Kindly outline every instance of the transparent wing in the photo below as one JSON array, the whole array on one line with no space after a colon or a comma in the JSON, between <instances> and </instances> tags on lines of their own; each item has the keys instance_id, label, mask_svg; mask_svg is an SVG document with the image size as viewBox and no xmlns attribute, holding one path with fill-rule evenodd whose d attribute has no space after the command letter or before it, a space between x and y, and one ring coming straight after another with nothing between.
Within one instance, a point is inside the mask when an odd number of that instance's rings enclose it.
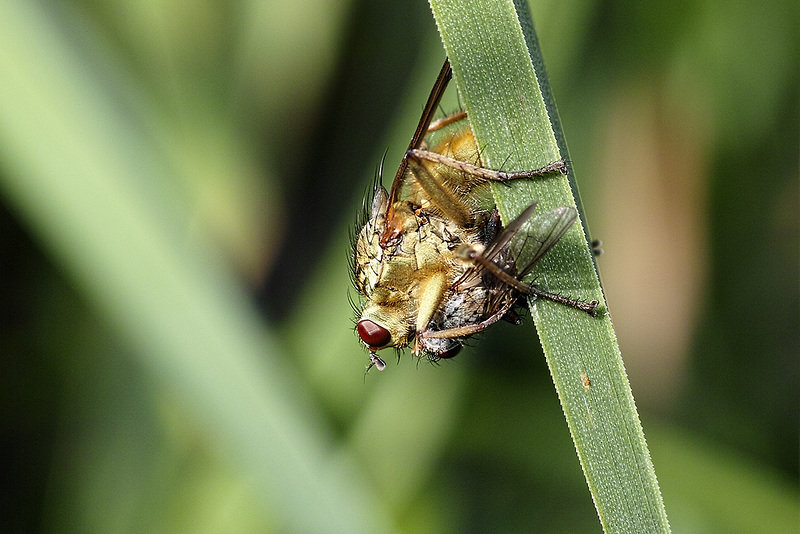
<instances>
[{"instance_id":1,"label":"transparent wing","mask_svg":"<svg viewBox=\"0 0 800 534\"><path fill-rule=\"evenodd\" d=\"M498 278L513 286L514 275L506 272L508 268L507 254L500 254L506 251L509 244L519 232L535 210L537 204L535 201L527 208L490 242L482 252L478 253L474 248L461 251L460 255L465 259L469 259L474 263L453 285L464 287L478 283L481 279L485 270L489 270Z\"/></svg>"},{"instance_id":2,"label":"transparent wing","mask_svg":"<svg viewBox=\"0 0 800 534\"><path fill-rule=\"evenodd\" d=\"M513 258L518 270L517 278L521 280L530 272L538 261L550 251L572 225L577 217L577 211L571 207L561 207L552 211L541 214L525 222L510 242L509 247L510 256Z\"/></svg>"},{"instance_id":3,"label":"transparent wing","mask_svg":"<svg viewBox=\"0 0 800 534\"><path fill-rule=\"evenodd\" d=\"M452 77L452 71L447 57L438 76L424 109L416 130L407 150L416 149L420 147L432 121L447 86ZM404 181L406 176L406 170L408 166L408 158L404 156L397 172L390 191L389 200L390 205L397 200Z\"/></svg>"},{"instance_id":4,"label":"transparent wing","mask_svg":"<svg viewBox=\"0 0 800 534\"><path fill-rule=\"evenodd\" d=\"M506 227L501 234L494 239L487 247L482 255L490 261L510 243L514 238L523 228L534 212L538 202L534 202L529 206Z\"/></svg>"},{"instance_id":5,"label":"transparent wing","mask_svg":"<svg viewBox=\"0 0 800 534\"><path fill-rule=\"evenodd\" d=\"M576 209L569 207L561 207L547 213L541 214L531 219L537 204L533 203L515 219L479 254L473 253L470 257L475 263L455 284L468 285L480 279L483 273L488 270L499 280L523 292L527 292L527 285L520 281L528 274L539 260L556 244L577 218Z\"/></svg>"},{"instance_id":6,"label":"transparent wing","mask_svg":"<svg viewBox=\"0 0 800 534\"><path fill-rule=\"evenodd\" d=\"M527 209L480 254L473 248L470 257L474 263L463 278L470 278L474 281L488 271L499 285L494 290L494 302L491 306L491 320L481 323L484 327L505 314L513 305L514 291L537 298L543 298L584 311L594 317L599 301L585 302L542 290L523 281L540 259L561 239L577 218L577 211L571 207L562 207L529 219L534 205Z\"/></svg>"}]
</instances>

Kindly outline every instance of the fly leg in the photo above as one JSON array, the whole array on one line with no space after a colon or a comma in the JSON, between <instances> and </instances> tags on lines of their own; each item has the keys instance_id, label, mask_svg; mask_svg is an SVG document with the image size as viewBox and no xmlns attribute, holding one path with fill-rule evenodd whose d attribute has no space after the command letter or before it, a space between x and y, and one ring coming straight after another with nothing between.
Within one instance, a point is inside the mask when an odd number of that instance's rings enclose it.
<instances>
[{"instance_id":1,"label":"fly leg","mask_svg":"<svg viewBox=\"0 0 800 534\"><path fill-rule=\"evenodd\" d=\"M521 294L537 298L542 298L578 309L585 312L594 317L596 314L596 309L600 302L596 301L586 302L543 290L535 286L527 284L521 280L522 275L513 275L507 272L501 267L493 262L490 257L484 255L474 248L462 245L463 249L458 251L458 255L467 260L474 262L474 264L483 268L500 281L512 287Z\"/></svg>"},{"instance_id":2,"label":"fly leg","mask_svg":"<svg viewBox=\"0 0 800 534\"><path fill-rule=\"evenodd\" d=\"M558 172L564 172L566 167L563 161L559 161L542 168L529 171L508 172L489 169L436 152L418 148L411 148L406 153L404 159L411 170L417 184L421 187L429 201L447 217L460 226L465 227L474 226L474 215L462 198L455 190L442 179L442 173L434 171L431 164L444 166L459 171L465 177L469 177L474 184L491 181L505 182L514 179L536 177Z\"/></svg>"},{"instance_id":3,"label":"fly leg","mask_svg":"<svg viewBox=\"0 0 800 534\"><path fill-rule=\"evenodd\" d=\"M434 172L430 166L432 164L442 165L460 171L465 176L471 177L475 183L490 181L498 181L503 182L520 178L527 178L546 175L555 172L563 172L565 168L564 161L558 161L540 169L529 171L506 172L489 169L448 156L440 153L418 148L412 148L407 151L404 159L409 166L417 183L425 193L430 202L446 216L460 226L467 227L474 225L474 215L459 194L441 178L442 173Z\"/></svg>"},{"instance_id":4,"label":"fly leg","mask_svg":"<svg viewBox=\"0 0 800 534\"><path fill-rule=\"evenodd\" d=\"M445 127L460 121L467 118L466 111L462 110L451 115L432 121L427 130L428 134L439 130Z\"/></svg>"},{"instance_id":5,"label":"fly leg","mask_svg":"<svg viewBox=\"0 0 800 534\"><path fill-rule=\"evenodd\" d=\"M421 332L417 335L424 338L460 338L469 336L477 333L487 328L504 317L513 305L513 301L510 305L499 310L486 319L478 323L441 330L431 331L427 330Z\"/></svg>"},{"instance_id":6,"label":"fly leg","mask_svg":"<svg viewBox=\"0 0 800 534\"><path fill-rule=\"evenodd\" d=\"M447 279L444 271L432 273L420 286L418 295L419 303L419 307L416 320L415 331L418 333L424 332L430 322L441 304L448 287ZM414 346L413 353L417 355L421 354L422 350L419 344L419 336L416 336Z\"/></svg>"},{"instance_id":7,"label":"fly leg","mask_svg":"<svg viewBox=\"0 0 800 534\"><path fill-rule=\"evenodd\" d=\"M515 179L524 178L538 177L557 172L566 173L566 164L560 160L541 168L527 171L520 171L508 172L490 169L470 164L439 153L417 148L407 150L406 156L411 160L419 163L424 160L445 165L470 175L490 181L495 181L504 182Z\"/></svg>"},{"instance_id":8,"label":"fly leg","mask_svg":"<svg viewBox=\"0 0 800 534\"><path fill-rule=\"evenodd\" d=\"M546 291L522 281L542 257L550 251L572 225L577 217L575 208L562 207L535 217L528 226L529 235L525 236L526 253L524 263L510 272L494 260L505 250L518 249L511 244L536 209L537 204L533 203L518 216L486 247L463 244L456 250L456 256L473 265L456 283L465 283L487 272L499 281L513 288L521 294L535 298L543 298L575 308L595 317L598 301L585 302ZM515 263L523 262L519 255L513 259Z\"/></svg>"},{"instance_id":9,"label":"fly leg","mask_svg":"<svg viewBox=\"0 0 800 534\"><path fill-rule=\"evenodd\" d=\"M574 299L557 294L545 291L535 286L528 286L528 290L526 294L535 298L543 298L558 303L572 307L585 312L594 318L596 315L596 309L599 304L599 302L595 300L588 302Z\"/></svg>"}]
</instances>

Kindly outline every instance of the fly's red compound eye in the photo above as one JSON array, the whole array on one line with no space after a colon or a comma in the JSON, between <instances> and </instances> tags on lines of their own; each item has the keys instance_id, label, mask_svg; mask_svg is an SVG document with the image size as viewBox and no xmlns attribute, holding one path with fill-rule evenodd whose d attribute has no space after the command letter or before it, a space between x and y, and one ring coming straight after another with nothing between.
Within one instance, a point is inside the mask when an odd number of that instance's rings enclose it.
<instances>
[{"instance_id":1,"label":"fly's red compound eye","mask_svg":"<svg viewBox=\"0 0 800 534\"><path fill-rule=\"evenodd\" d=\"M373 348L379 348L388 344L391 340L391 335L389 331L376 323L368 319L361 319L357 325L357 330L360 337L365 344Z\"/></svg>"}]
</instances>

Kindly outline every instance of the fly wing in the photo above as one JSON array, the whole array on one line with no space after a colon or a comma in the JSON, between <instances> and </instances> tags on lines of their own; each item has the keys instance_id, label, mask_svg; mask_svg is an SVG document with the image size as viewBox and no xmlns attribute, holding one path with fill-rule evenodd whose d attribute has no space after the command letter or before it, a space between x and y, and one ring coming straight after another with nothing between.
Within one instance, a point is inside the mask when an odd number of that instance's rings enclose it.
<instances>
[{"instance_id":1,"label":"fly wing","mask_svg":"<svg viewBox=\"0 0 800 534\"><path fill-rule=\"evenodd\" d=\"M477 282L487 270L498 280L525 293L528 286L521 281L533 268L538 261L557 243L574 222L577 217L576 209L569 207L561 207L547 213L541 214L531 219L537 203L533 203L506 227L486 248L482 253L472 256L473 264L456 283L463 287Z\"/></svg>"},{"instance_id":2,"label":"fly wing","mask_svg":"<svg viewBox=\"0 0 800 534\"><path fill-rule=\"evenodd\" d=\"M534 212L538 202L534 202L527 208L508 225L499 236L498 236L488 245L482 256L490 261L500 252L513 240L528 221Z\"/></svg>"},{"instance_id":3,"label":"fly wing","mask_svg":"<svg viewBox=\"0 0 800 534\"><path fill-rule=\"evenodd\" d=\"M465 254L465 257L471 257L473 264L453 285L465 287L479 283L486 269L508 284L513 277L513 273L506 273L507 266L502 264L506 263L507 254L502 254L524 226L535 210L537 204L535 201L527 208L494 238L480 254L470 255Z\"/></svg>"},{"instance_id":4,"label":"fly wing","mask_svg":"<svg viewBox=\"0 0 800 534\"><path fill-rule=\"evenodd\" d=\"M452 71L448 59L446 59L438 76L424 109L416 130L407 150L416 149L420 147L431 123L448 84L452 77ZM389 196L390 204L397 200L403 183L408 165L408 159L404 156L393 182Z\"/></svg>"},{"instance_id":5,"label":"fly wing","mask_svg":"<svg viewBox=\"0 0 800 534\"><path fill-rule=\"evenodd\" d=\"M520 281L530 272L538 261L550 251L572 225L577 217L577 211L571 207L561 207L552 211L538 215L525 223L509 245L510 254L519 270L517 277Z\"/></svg>"},{"instance_id":6,"label":"fly wing","mask_svg":"<svg viewBox=\"0 0 800 534\"><path fill-rule=\"evenodd\" d=\"M403 219L395 216L395 202L399 200L407 174L409 160L407 151L399 167L389 193L386 217L386 224L381 233L380 242L382 248L386 248L390 245L399 243L402 237ZM448 60L446 59L430 95L414 135L409 145L409 150L416 149L420 147L447 86L452 76L452 71Z\"/></svg>"}]
</instances>

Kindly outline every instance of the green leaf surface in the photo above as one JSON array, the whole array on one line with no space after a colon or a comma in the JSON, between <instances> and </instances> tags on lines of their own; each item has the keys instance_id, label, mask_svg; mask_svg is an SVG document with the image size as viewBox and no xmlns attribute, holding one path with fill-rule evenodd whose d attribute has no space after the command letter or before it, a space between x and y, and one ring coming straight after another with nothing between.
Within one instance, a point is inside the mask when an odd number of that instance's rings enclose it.
<instances>
[{"instance_id":1,"label":"green leaf surface","mask_svg":"<svg viewBox=\"0 0 800 534\"><path fill-rule=\"evenodd\" d=\"M576 224L534 270L535 282L540 288L586 301L597 300L601 302L597 318L551 301L530 301L531 311L583 470L605 532L669 532L669 526L654 471L590 249L582 227ZM487 2L479 0L433 0L429 1L454 72L454 77L486 165L511 171L539 168L560 159L569 160L527 6L510 1ZM496 185L493 189L503 221L508 221L534 201L539 202L538 212L576 204L576 189L565 175L552 175L539 179L515 181L512 186Z\"/></svg>"}]
</instances>

